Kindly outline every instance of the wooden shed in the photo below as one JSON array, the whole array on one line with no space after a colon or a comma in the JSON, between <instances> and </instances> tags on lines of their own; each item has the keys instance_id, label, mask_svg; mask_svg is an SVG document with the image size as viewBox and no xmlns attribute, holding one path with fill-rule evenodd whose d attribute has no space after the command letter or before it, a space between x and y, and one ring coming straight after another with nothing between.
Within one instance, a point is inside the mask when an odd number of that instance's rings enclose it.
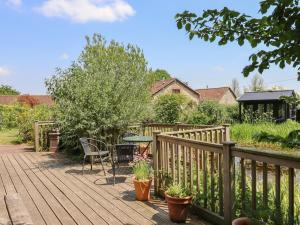
<instances>
[{"instance_id":1,"label":"wooden shed","mask_svg":"<svg viewBox=\"0 0 300 225\"><path fill-rule=\"evenodd\" d=\"M296 95L294 90L280 90L276 91L270 91L250 92L246 92L237 100L239 104L239 115L241 123L243 119L243 113L247 112L254 113L256 112L261 113L268 112L272 113L273 117L276 122L282 122L288 119L296 120L296 105L286 103L286 102L280 98L284 96L290 97Z\"/></svg>"}]
</instances>

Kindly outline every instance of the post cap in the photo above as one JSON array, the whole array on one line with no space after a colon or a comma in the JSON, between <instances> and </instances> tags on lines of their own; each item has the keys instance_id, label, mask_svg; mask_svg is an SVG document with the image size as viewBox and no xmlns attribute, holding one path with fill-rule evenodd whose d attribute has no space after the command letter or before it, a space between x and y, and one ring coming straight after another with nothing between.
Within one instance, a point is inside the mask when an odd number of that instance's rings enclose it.
<instances>
[{"instance_id":1,"label":"post cap","mask_svg":"<svg viewBox=\"0 0 300 225\"><path fill-rule=\"evenodd\" d=\"M232 146L236 145L236 142L230 141L226 141L221 144L226 145Z\"/></svg>"}]
</instances>

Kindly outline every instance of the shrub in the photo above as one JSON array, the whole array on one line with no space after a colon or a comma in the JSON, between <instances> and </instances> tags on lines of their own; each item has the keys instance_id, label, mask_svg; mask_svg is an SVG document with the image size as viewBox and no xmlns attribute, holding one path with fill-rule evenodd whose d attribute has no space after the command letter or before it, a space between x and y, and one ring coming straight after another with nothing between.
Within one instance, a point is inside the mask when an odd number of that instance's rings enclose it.
<instances>
[{"instance_id":1,"label":"shrub","mask_svg":"<svg viewBox=\"0 0 300 225\"><path fill-rule=\"evenodd\" d=\"M208 124L206 125L215 124L221 124L226 122L229 120L227 111L226 106L225 106L213 101L203 101L203 102L199 104L193 112L192 112L190 117L187 122L189 123L196 124Z\"/></svg>"},{"instance_id":2,"label":"shrub","mask_svg":"<svg viewBox=\"0 0 300 225\"><path fill-rule=\"evenodd\" d=\"M144 57L142 50L135 46L131 45L125 46L114 41L107 44L104 38L96 34L91 38L87 38L87 43L78 60L65 70L58 69L55 76L45 82L49 92L55 100L57 107L56 119L62 136L62 148L71 152L69 153L81 153L81 148L78 142L78 137L83 136L94 136L98 138L104 138L110 135L115 140L122 130L126 129L128 125L142 120L147 116L150 100L149 90L147 86L148 82L147 78L148 74L147 63Z\"/></svg>"},{"instance_id":3,"label":"shrub","mask_svg":"<svg viewBox=\"0 0 300 225\"><path fill-rule=\"evenodd\" d=\"M152 170L151 166L144 160L139 160L141 161L137 161L133 167L133 172L135 176L135 179L139 181L149 180L151 178Z\"/></svg>"},{"instance_id":4,"label":"shrub","mask_svg":"<svg viewBox=\"0 0 300 225\"><path fill-rule=\"evenodd\" d=\"M185 106L184 106L186 102L186 97L180 94L167 94L161 96L157 99L156 100L154 104L155 118L157 122L167 123L174 124L175 122L179 122L181 114L182 113Z\"/></svg>"},{"instance_id":5,"label":"shrub","mask_svg":"<svg viewBox=\"0 0 300 225\"><path fill-rule=\"evenodd\" d=\"M11 105L0 105L0 129L10 129L18 127L18 116L25 111L26 111L26 107L20 104L15 104Z\"/></svg>"}]
</instances>

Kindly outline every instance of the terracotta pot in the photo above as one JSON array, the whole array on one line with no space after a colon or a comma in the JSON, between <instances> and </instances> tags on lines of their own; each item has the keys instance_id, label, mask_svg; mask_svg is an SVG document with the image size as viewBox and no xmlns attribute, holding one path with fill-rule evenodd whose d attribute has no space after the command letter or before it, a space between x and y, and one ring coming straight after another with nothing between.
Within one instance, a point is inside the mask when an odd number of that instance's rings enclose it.
<instances>
[{"instance_id":1,"label":"terracotta pot","mask_svg":"<svg viewBox=\"0 0 300 225\"><path fill-rule=\"evenodd\" d=\"M152 180L153 179L143 181L139 181L134 178L133 179L135 189L136 199L137 200L142 201L146 201L150 199L150 191Z\"/></svg>"},{"instance_id":2,"label":"terracotta pot","mask_svg":"<svg viewBox=\"0 0 300 225\"><path fill-rule=\"evenodd\" d=\"M191 204L192 198L192 196L187 197L183 198L178 198L169 196L165 191L165 198L168 204L169 213L169 217L171 221L179 223L182 223L186 221L188 210L188 205Z\"/></svg>"},{"instance_id":3,"label":"terracotta pot","mask_svg":"<svg viewBox=\"0 0 300 225\"><path fill-rule=\"evenodd\" d=\"M251 225L251 220L249 218L245 217L243 217L235 219L232 223L232 225Z\"/></svg>"}]
</instances>

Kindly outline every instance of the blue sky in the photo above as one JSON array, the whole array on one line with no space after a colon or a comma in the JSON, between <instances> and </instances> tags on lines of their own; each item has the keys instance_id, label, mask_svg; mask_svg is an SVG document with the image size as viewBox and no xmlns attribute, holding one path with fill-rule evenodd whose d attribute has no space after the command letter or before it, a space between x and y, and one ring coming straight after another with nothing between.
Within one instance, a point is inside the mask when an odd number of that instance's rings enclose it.
<instances>
[{"instance_id":1,"label":"blue sky","mask_svg":"<svg viewBox=\"0 0 300 225\"><path fill-rule=\"evenodd\" d=\"M247 45L240 47L236 43L220 47L215 43L208 43L198 39L189 41L184 31L177 30L174 15L186 9L197 12L211 8L221 8L225 6L256 16L258 11L258 0L163 0L28 0L0 0L0 25L1 29L0 42L0 84L7 84L12 86L24 93L37 94L43 94L47 92L43 81L54 73L56 67L66 67L78 57L85 43L84 36L99 32L109 40L114 39L120 42L135 44L142 48L150 66L154 69L159 68L165 69L178 78L187 82L193 88L228 86L233 78L237 78L240 82L241 88L248 85L252 76L246 79L241 74L242 69L248 62L248 56L256 50ZM276 85L287 88L299 90L299 84L296 80L297 74L295 69L291 68L280 69L275 66L263 74L266 85L270 87Z\"/></svg>"}]
</instances>

